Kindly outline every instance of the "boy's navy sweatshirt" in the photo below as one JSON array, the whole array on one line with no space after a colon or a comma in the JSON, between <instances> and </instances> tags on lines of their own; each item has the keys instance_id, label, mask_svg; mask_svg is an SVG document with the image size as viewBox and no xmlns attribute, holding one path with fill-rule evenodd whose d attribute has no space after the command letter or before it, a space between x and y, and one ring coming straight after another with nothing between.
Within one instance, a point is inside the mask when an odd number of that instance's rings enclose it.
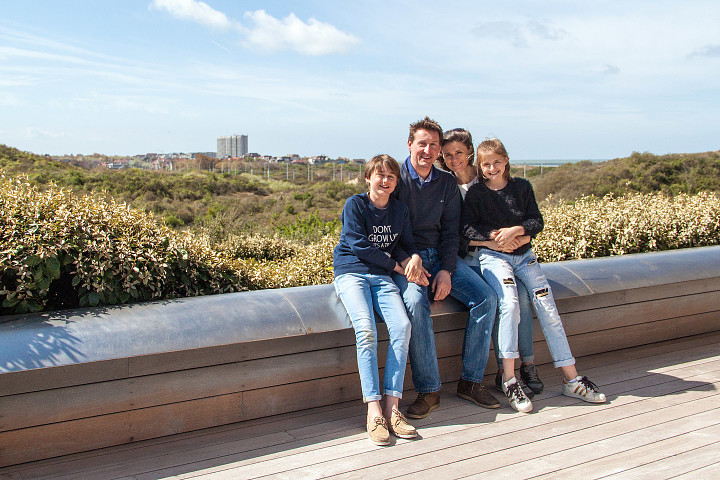
<instances>
[{"instance_id":1,"label":"boy's navy sweatshirt","mask_svg":"<svg viewBox=\"0 0 720 480\"><path fill-rule=\"evenodd\" d=\"M391 197L385 208L381 209L374 206L366 193L351 196L346 202L341 217L342 227L340 239L333 253L334 276L346 273L355 273L385 275L391 274L395 266L417 252L414 245L408 208L402 203Z\"/></svg>"},{"instance_id":2,"label":"boy's navy sweatshirt","mask_svg":"<svg viewBox=\"0 0 720 480\"><path fill-rule=\"evenodd\" d=\"M526 235L534 237L543 230L544 226L543 218L536 201L530 181L514 176L503 189L496 191L489 188L481 181L471 187L468 191L463 204L461 221L463 238L462 246L467 247L470 240L486 241L490 239L490 232L496 229L520 225L524 227ZM532 244L528 243L513 251L512 254L523 254L531 248Z\"/></svg>"},{"instance_id":3,"label":"boy's navy sweatshirt","mask_svg":"<svg viewBox=\"0 0 720 480\"><path fill-rule=\"evenodd\" d=\"M451 274L455 272L460 235L459 236L461 201L461 196L454 176L433 166L429 178L432 180L421 185L408 157L401 167L401 178L393 194L400 200L408 206L412 223L413 233L416 248L420 250L431 248L437 249L439 261L442 269L447 271Z\"/></svg>"}]
</instances>

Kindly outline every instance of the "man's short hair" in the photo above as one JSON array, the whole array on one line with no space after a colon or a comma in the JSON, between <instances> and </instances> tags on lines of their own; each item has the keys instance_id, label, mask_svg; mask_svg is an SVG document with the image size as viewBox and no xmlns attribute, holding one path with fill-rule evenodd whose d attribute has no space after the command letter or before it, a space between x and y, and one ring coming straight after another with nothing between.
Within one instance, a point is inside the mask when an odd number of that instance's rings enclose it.
<instances>
[{"instance_id":1,"label":"man's short hair","mask_svg":"<svg viewBox=\"0 0 720 480\"><path fill-rule=\"evenodd\" d=\"M437 132L439 141L442 141L443 135L443 131L440 125L434 120L426 116L425 118L414 123L410 124L410 127L408 141L409 143L413 143L416 131L423 129L430 132Z\"/></svg>"}]
</instances>

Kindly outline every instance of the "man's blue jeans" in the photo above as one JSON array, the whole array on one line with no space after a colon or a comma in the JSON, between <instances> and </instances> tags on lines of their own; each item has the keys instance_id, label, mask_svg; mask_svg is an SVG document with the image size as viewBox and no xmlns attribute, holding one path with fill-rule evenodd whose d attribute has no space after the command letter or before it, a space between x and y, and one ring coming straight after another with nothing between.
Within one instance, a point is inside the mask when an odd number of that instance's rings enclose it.
<instances>
[{"instance_id":1,"label":"man's blue jeans","mask_svg":"<svg viewBox=\"0 0 720 480\"><path fill-rule=\"evenodd\" d=\"M466 305L470 310L467 321L463 345L463 363L461 379L481 384L488 358L492 332L497 310L497 297L494 291L468 266L458 259L455 273L452 276L452 287L450 295ZM413 382L417 393L428 393L438 391L441 387L433 325L430 313L430 301L428 297L428 287L423 287L408 281L403 275L393 274L393 280L398 284L412 327L409 351ZM424 267L431 275L430 284L441 268L436 249L425 249L420 252Z\"/></svg>"}]
</instances>

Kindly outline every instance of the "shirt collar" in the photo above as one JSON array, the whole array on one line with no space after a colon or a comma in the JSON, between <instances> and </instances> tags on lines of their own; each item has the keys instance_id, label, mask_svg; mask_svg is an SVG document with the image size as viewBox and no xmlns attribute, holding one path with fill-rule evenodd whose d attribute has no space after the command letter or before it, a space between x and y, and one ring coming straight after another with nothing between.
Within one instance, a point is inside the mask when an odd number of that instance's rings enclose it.
<instances>
[{"instance_id":1,"label":"shirt collar","mask_svg":"<svg viewBox=\"0 0 720 480\"><path fill-rule=\"evenodd\" d=\"M439 178L439 174L434 166L431 167L431 171L427 178L424 180L421 178L412 165L410 160L410 156L408 156L405 161L405 164L409 174L412 179L418 182L421 186Z\"/></svg>"}]
</instances>

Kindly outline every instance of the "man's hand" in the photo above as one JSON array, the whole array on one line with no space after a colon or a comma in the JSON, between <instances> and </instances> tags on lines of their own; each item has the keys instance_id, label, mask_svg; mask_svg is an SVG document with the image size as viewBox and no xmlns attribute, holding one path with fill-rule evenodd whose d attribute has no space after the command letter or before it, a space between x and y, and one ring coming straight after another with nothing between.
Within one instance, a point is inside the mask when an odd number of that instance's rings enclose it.
<instances>
[{"instance_id":1,"label":"man's hand","mask_svg":"<svg viewBox=\"0 0 720 480\"><path fill-rule=\"evenodd\" d=\"M448 271L444 270L440 270L437 274L433 280L432 285L432 290L434 293L434 301L439 301L444 299L450 292L452 286L451 279L451 275Z\"/></svg>"}]
</instances>

